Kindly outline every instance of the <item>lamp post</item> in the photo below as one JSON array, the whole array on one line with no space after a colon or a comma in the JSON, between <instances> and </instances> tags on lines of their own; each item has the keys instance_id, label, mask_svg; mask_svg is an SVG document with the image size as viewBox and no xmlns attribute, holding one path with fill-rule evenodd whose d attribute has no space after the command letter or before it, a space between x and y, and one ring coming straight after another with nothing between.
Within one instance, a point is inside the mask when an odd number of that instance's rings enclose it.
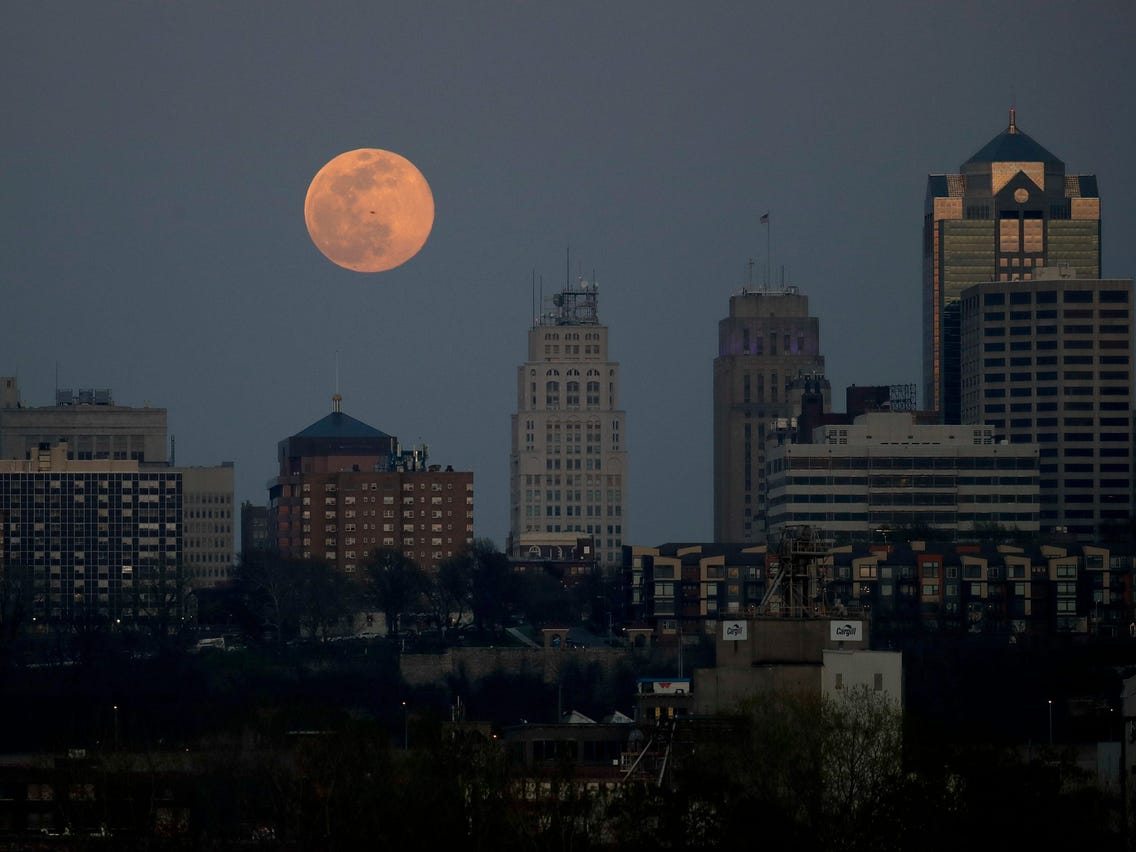
<instances>
[{"instance_id":1,"label":"lamp post","mask_svg":"<svg viewBox=\"0 0 1136 852\"><path fill-rule=\"evenodd\" d=\"M113 710L114 738L114 746L116 753L119 749L119 728L118 707L116 703L112 708Z\"/></svg>"},{"instance_id":2,"label":"lamp post","mask_svg":"<svg viewBox=\"0 0 1136 852\"><path fill-rule=\"evenodd\" d=\"M408 750L408 706L406 701L401 701L402 705L404 717L404 751Z\"/></svg>"},{"instance_id":3,"label":"lamp post","mask_svg":"<svg viewBox=\"0 0 1136 852\"><path fill-rule=\"evenodd\" d=\"M1053 703L1052 699L1048 699L1048 714L1049 736L1049 744L1052 748L1053 742Z\"/></svg>"}]
</instances>

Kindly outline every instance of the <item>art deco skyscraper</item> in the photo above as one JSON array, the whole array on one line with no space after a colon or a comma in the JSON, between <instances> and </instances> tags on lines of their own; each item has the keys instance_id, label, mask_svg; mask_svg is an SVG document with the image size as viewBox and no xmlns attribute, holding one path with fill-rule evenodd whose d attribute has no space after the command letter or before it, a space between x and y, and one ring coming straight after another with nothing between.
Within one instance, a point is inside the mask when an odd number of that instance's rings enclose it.
<instances>
[{"instance_id":1,"label":"art deco skyscraper","mask_svg":"<svg viewBox=\"0 0 1136 852\"><path fill-rule=\"evenodd\" d=\"M1065 164L1017 127L1014 109L1010 110L1009 126L962 165L959 173L929 175L926 193L923 250L923 408L937 410L945 423L959 423L961 402L960 365L959 296L965 288L988 281L1029 281L1036 267L1057 267L1080 279L1100 278L1100 203L1095 175L1066 175Z\"/></svg>"},{"instance_id":2,"label":"art deco skyscraper","mask_svg":"<svg viewBox=\"0 0 1136 852\"><path fill-rule=\"evenodd\" d=\"M819 350L819 319L809 316L808 298L792 286L777 290L743 291L730 297L729 316L719 322L719 352L714 364L714 535L717 542L763 542L766 530L765 442L780 429L787 430L800 411L804 377L819 383L827 410L829 402L829 384L823 377L824 359Z\"/></svg>"},{"instance_id":3,"label":"art deco skyscraper","mask_svg":"<svg viewBox=\"0 0 1136 852\"><path fill-rule=\"evenodd\" d=\"M625 412L619 408L619 364L609 359L608 330L598 319L598 287L582 280L575 288L567 286L552 298L552 310L540 316L528 332L528 360L517 369L517 413L512 416L512 447L510 459L510 539L514 546L524 537L531 539L539 534L573 533L593 534L599 563L604 566L620 565L627 517L628 456L625 440Z\"/></svg>"}]
</instances>

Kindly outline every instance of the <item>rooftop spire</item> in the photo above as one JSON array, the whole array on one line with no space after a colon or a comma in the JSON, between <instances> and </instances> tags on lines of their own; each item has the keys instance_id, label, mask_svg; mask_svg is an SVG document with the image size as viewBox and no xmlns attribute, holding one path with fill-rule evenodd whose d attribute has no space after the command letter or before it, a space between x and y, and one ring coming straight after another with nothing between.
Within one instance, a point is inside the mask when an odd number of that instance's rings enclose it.
<instances>
[{"instance_id":1,"label":"rooftop spire","mask_svg":"<svg viewBox=\"0 0 1136 852\"><path fill-rule=\"evenodd\" d=\"M335 392L332 397L333 407L333 413L341 413L341 402L342 398L339 392L339 351L337 348L335 355Z\"/></svg>"},{"instance_id":2,"label":"rooftop spire","mask_svg":"<svg viewBox=\"0 0 1136 852\"><path fill-rule=\"evenodd\" d=\"M1009 125L1008 132L1011 134L1015 134L1018 132L1016 126L1015 108L1011 106L1009 113Z\"/></svg>"}]
</instances>

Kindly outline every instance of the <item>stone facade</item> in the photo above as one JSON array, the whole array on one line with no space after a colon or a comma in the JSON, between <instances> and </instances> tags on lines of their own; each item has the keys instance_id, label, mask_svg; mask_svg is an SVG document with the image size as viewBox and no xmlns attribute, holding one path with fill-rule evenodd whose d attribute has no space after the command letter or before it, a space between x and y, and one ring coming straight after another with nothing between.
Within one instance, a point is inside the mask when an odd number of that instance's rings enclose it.
<instances>
[{"instance_id":1,"label":"stone facade","mask_svg":"<svg viewBox=\"0 0 1136 852\"><path fill-rule=\"evenodd\" d=\"M567 287L553 297L553 310L538 317L528 334L528 356L517 372L517 413L513 415L510 463L510 540L516 542L534 533L574 533L593 536L600 567L619 566L627 522L628 456L626 441L626 415L619 403L620 365L609 358L608 329L598 321L598 286L583 281L577 288Z\"/></svg>"},{"instance_id":2,"label":"stone facade","mask_svg":"<svg viewBox=\"0 0 1136 852\"><path fill-rule=\"evenodd\" d=\"M800 409L805 386L802 377L823 377L825 359L820 354L819 319L809 316L808 298L792 286L781 290L743 291L730 297L729 316L719 322L719 345L713 368L714 540L718 542L759 543L765 542L767 499L764 474L767 442L778 430L789 431ZM830 406L828 380L817 378L826 409Z\"/></svg>"}]
</instances>

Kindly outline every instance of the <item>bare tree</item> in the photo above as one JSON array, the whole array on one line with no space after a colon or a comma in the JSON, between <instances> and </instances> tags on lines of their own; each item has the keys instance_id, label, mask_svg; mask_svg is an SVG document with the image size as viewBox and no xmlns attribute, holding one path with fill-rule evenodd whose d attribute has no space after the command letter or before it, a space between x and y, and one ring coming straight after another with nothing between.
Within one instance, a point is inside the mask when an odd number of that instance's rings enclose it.
<instances>
[{"instance_id":1,"label":"bare tree","mask_svg":"<svg viewBox=\"0 0 1136 852\"><path fill-rule=\"evenodd\" d=\"M842 697L825 701L822 710L824 737L822 741L823 786L828 806L834 814L859 814L879 799L880 792L899 780L902 769L902 736L900 711L883 694L872 691L866 686L848 690Z\"/></svg>"},{"instance_id":2,"label":"bare tree","mask_svg":"<svg viewBox=\"0 0 1136 852\"><path fill-rule=\"evenodd\" d=\"M388 636L396 636L401 616L422 600L428 586L427 577L414 560L397 550L383 548L374 552L365 567L368 584L364 595L385 614Z\"/></svg>"},{"instance_id":3,"label":"bare tree","mask_svg":"<svg viewBox=\"0 0 1136 852\"><path fill-rule=\"evenodd\" d=\"M435 620L442 629L449 626L460 628L463 624L472 600L473 561L469 554L464 553L444 560L438 566L437 572L428 586L427 595Z\"/></svg>"},{"instance_id":4,"label":"bare tree","mask_svg":"<svg viewBox=\"0 0 1136 852\"><path fill-rule=\"evenodd\" d=\"M332 566L324 562L312 560L300 563L297 567L297 575L299 598L299 619L302 627L310 637L326 640L347 615L349 610L350 589L347 578Z\"/></svg>"},{"instance_id":5,"label":"bare tree","mask_svg":"<svg viewBox=\"0 0 1136 852\"><path fill-rule=\"evenodd\" d=\"M242 559L236 571L238 589L258 639L270 638L281 643L299 635L301 606L298 564L273 552L257 551Z\"/></svg>"}]
</instances>

